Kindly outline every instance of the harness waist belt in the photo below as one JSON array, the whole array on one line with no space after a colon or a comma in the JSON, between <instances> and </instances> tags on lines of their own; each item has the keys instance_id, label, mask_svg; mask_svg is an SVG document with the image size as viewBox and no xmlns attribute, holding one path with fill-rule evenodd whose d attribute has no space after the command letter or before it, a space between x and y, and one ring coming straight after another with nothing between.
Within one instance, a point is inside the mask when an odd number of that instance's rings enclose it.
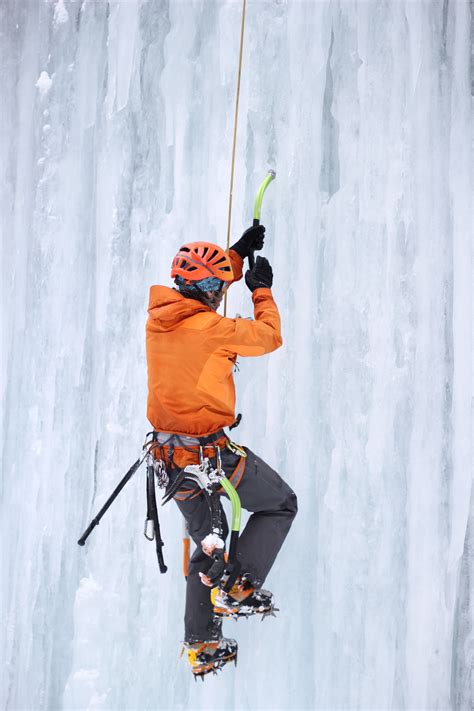
<instances>
[{"instance_id":1,"label":"harness waist belt","mask_svg":"<svg viewBox=\"0 0 474 711\"><path fill-rule=\"evenodd\" d=\"M153 431L153 441L161 445L173 444L175 447L184 446L182 447L193 446L203 446L211 444L223 437L227 437L226 432L222 429L217 432L207 436L199 437L190 436L165 432Z\"/></svg>"}]
</instances>

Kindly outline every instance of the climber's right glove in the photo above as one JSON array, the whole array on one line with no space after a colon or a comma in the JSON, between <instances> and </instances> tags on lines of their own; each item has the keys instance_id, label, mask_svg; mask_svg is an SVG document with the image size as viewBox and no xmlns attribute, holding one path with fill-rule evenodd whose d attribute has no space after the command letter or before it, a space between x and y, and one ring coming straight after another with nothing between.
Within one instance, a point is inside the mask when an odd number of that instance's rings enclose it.
<instances>
[{"instance_id":1,"label":"climber's right glove","mask_svg":"<svg viewBox=\"0 0 474 711\"><path fill-rule=\"evenodd\" d=\"M246 284L252 293L253 293L255 289L262 288L271 288L273 283L273 273L271 265L266 258L258 256L252 270L247 270L245 277Z\"/></svg>"},{"instance_id":2,"label":"climber's right glove","mask_svg":"<svg viewBox=\"0 0 474 711\"><path fill-rule=\"evenodd\" d=\"M265 228L261 223L257 225L253 225L245 231L240 239L236 243L231 246L231 249L235 251L240 255L242 259L248 258L250 252L261 250L264 246Z\"/></svg>"}]
</instances>

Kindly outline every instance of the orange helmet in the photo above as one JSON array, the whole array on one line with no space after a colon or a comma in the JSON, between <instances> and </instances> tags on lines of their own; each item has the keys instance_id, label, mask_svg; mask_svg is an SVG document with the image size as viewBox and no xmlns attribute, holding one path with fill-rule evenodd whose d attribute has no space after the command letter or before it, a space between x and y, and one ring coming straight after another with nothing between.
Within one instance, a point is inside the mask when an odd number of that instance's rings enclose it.
<instances>
[{"instance_id":1,"label":"orange helmet","mask_svg":"<svg viewBox=\"0 0 474 711\"><path fill-rule=\"evenodd\" d=\"M190 282L199 281L211 277L216 277L223 281L233 281L233 273L231 263L227 254L222 248L215 244L204 242L193 242L182 246L173 260L171 275L171 279L179 276Z\"/></svg>"}]
</instances>

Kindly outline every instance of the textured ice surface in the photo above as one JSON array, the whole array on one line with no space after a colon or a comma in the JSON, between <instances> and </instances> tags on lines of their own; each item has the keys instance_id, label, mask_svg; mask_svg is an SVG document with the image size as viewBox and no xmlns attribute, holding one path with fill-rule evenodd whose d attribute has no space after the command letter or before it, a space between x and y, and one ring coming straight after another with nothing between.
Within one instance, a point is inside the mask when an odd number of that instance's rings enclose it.
<instances>
[{"instance_id":1,"label":"textured ice surface","mask_svg":"<svg viewBox=\"0 0 474 711\"><path fill-rule=\"evenodd\" d=\"M48 93L51 88L53 82L51 78L46 71L42 71L35 85L40 92L43 97Z\"/></svg>"},{"instance_id":2,"label":"textured ice surface","mask_svg":"<svg viewBox=\"0 0 474 711\"><path fill-rule=\"evenodd\" d=\"M282 473L299 495L299 515L267 583L281 611L277 619L226 624L224 633L239 640L239 665L197 687L179 654L185 589L181 571L181 520L172 504L160 512L169 574L159 575L153 546L143 539L144 472L137 473L82 549L75 541L136 458L147 429L144 330L149 284L168 283L171 258L182 242L200 239L225 243L241 3L184 0L141 2L6 0L0 4L2 113L0 130L2 269L2 614L3 620L0 706L6 709L130 709L468 709L471 691L473 542L470 441L471 347L469 3L463 2L248 1L234 196L233 237L249 224L255 190L269 167L278 172L262 207L267 233L265 252L275 271L274 295L281 309L285 347L265 358L242 360L236 378L243 423L233 438L255 450ZM231 290L228 313L252 314L249 292L242 283Z\"/></svg>"}]
</instances>

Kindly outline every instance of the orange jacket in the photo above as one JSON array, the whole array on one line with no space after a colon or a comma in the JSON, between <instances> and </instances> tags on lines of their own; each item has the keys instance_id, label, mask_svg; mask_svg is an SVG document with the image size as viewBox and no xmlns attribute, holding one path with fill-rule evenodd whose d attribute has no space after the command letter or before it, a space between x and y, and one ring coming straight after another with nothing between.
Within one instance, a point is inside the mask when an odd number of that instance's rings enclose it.
<instances>
[{"instance_id":1,"label":"orange jacket","mask_svg":"<svg viewBox=\"0 0 474 711\"><path fill-rule=\"evenodd\" d=\"M260 288L253 291L254 312L255 320L224 318L199 301L183 297L177 290L163 286L151 286L146 335L148 374L148 396L147 417L155 430L180 434L203 436L213 433L235 421L235 388L233 378L233 369L237 356L259 356L275 350L282 344L279 313L270 289ZM236 281L242 277L242 260L235 252L229 251Z\"/></svg>"}]
</instances>

